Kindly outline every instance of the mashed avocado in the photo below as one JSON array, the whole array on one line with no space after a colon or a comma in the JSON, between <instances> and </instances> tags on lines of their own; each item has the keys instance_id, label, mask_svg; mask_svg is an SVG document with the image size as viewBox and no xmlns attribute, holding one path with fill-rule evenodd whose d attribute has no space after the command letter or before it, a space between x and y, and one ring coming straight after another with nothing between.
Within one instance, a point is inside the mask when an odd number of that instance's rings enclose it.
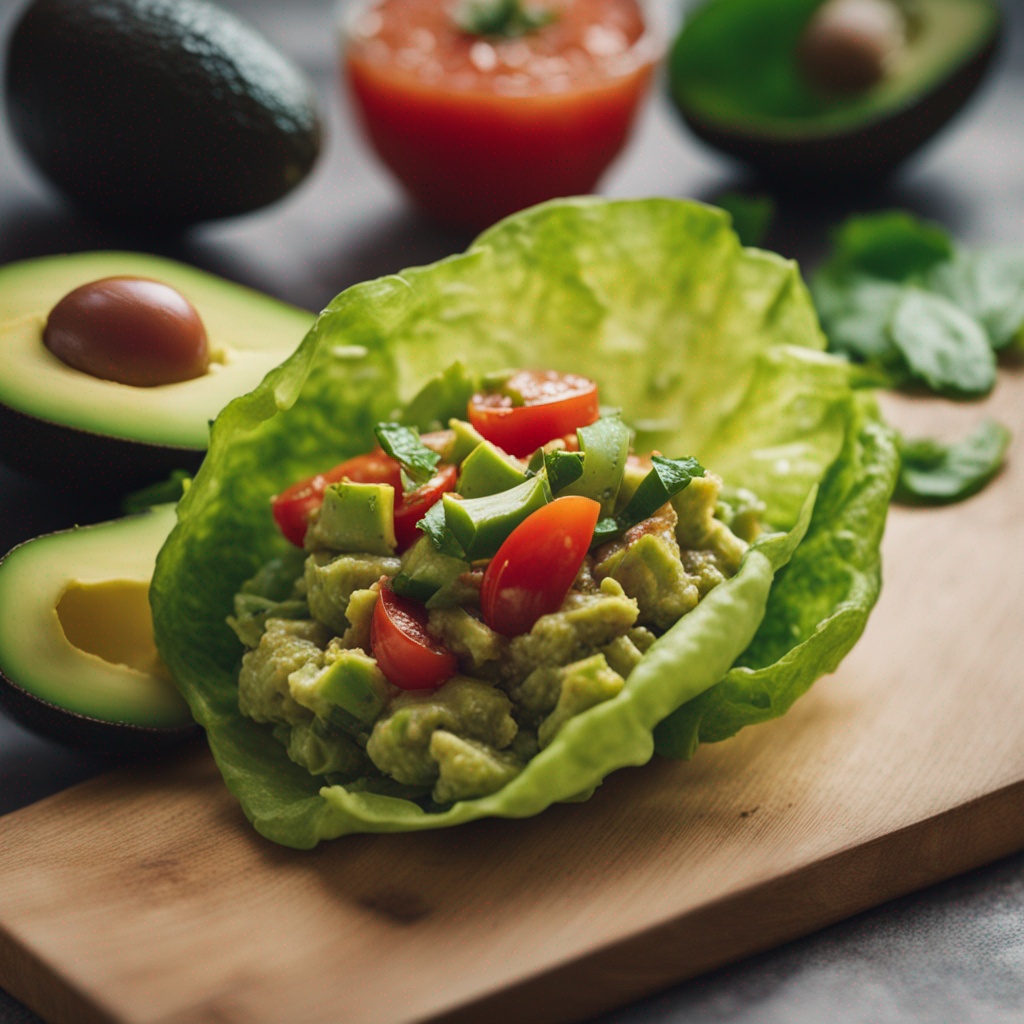
<instances>
[{"instance_id":1,"label":"mashed avocado","mask_svg":"<svg viewBox=\"0 0 1024 1024\"><path fill-rule=\"evenodd\" d=\"M453 420L454 429L431 435L429 444L397 422L377 428L386 454L401 466L402 485L333 483L326 489L323 506L309 516L302 558L277 559L241 588L230 623L246 648L239 676L239 708L245 716L269 725L291 760L313 774L357 792L396 793L438 806L485 796L502 788L576 716L622 693L645 650L720 583L735 573L758 526L759 503L748 491L722 496L722 481L691 460L625 457L630 433L617 416L579 430L579 452L562 439L539 448L531 459L518 459ZM488 566L503 559L504 539L560 493L587 497L600 517L554 605L531 618L528 628L510 630L488 615ZM437 671L427 682L389 679L386 669L410 652ZM402 533L406 492L416 497L418 529ZM548 565L538 566L534 587L547 587ZM457 481L472 494L452 490Z\"/></svg>"}]
</instances>

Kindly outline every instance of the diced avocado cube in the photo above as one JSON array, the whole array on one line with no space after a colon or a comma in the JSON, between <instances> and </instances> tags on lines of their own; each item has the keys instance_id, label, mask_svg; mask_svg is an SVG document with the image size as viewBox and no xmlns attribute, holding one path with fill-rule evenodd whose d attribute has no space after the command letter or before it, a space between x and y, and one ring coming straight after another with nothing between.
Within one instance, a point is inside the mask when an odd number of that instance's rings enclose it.
<instances>
[{"instance_id":1,"label":"diced avocado cube","mask_svg":"<svg viewBox=\"0 0 1024 1024\"><path fill-rule=\"evenodd\" d=\"M405 407L401 415L401 420L405 424L417 427L421 431L436 431L443 427L451 417L464 414L469 401L479 385L475 376L469 373L463 363L456 361L442 372L432 376Z\"/></svg>"},{"instance_id":2,"label":"diced avocado cube","mask_svg":"<svg viewBox=\"0 0 1024 1024\"><path fill-rule=\"evenodd\" d=\"M384 576L392 576L400 571L401 563L398 558L375 555L343 554L336 555L332 552L318 551L308 556L305 566L304 579L308 604L312 617L327 626L335 635L342 636L351 625L345 614L354 591L369 589Z\"/></svg>"},{"instance_id":3,"label":"diced avocado cube","mask_svg":"<svg viewBox=\"0 0 1024 1024\"><path fill-rule=\"evenodd\" d=\"M442 498L446 524L470 561L492 557L507 537L524 519L551 499L550 491L545 478L537 476L526 480L510 490L480 498L464 500L447 493Z\"/></svg>"},{"instance_id":4,"label":"diced avocado cube","mask_svg":"<svg viewBox=\"0 0 1024 1024\"><path fill-rule=\"evenodd\" d=\"M295 701L326 721L338 720L335 713L338 709L365 726L370 726L379 716L389 699L392 689L374 659L359 650L334 649L332 653L335 660L316 670L311 667L292 673L288 680L289 692Z\"/></svg>"},{"instance_id":5,"label":"diced avocado cube","mask_svg":"<svg viewBox=\"0 0 1024 1024\"><path fill-rule=\"evenodd\" d=\"M452 418L447 425L454 433L454 440L450 452L446 453L446 461L455 464L461 464L472 451L486 440L469 422L456 418Z\"/></svg>"},{"instance_id":6,"label":"diced avocado cube","mask_svg":"<svg viewBox=\"0 0 1024 1024\"><path fill-rule=\"evenodd\" d=\"M428 537L423 537L402 555L402 570L392 581L392 589L397 593L425 604L446 587L450 588L462 574L470 568L466 561L439 552Z\"/></svg>"},{"instance_id":7,"label":"diced avocado cube","mask_svg":"<svg viewBox=\"0 0 1024 1024\"><path fill-rule=\"evenodd\" d=\"M343 552L389 555L394 553L397 545L394 529L394 489L390 484L362 483L344 481L327 487L319 514L307 532L306 549L327 549Z\"/></svg>"},{"instance_id":8,"label":"diced avocado cube","mask_svg":"<svg viewBox=\"0 0 1024 1024\"><path fill-rule=\"evenodd\" d=\"M456 490L463 498L470 499L483 497L508 490L522 483L527 479L525 473L503 452L488 440L475 447L462 463Z\"/></svg>"}]
</instances>

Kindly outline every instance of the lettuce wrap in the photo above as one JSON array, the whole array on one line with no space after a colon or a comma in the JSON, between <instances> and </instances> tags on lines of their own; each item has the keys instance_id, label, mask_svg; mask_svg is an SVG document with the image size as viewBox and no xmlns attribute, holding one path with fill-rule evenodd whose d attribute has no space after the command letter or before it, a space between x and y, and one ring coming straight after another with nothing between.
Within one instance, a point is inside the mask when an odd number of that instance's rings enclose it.
<instances>
[{"instance_id":1,"label":"lettuce wrap","mask_svg":"<svg viewBox=\"0 0 1024 1024\"><path fill-rule=\"evenodd\" d=\"M260 834L299 849L345 834L437 828L488 816L530 817L555 802L585 798L615 768L646 763L655 751L688 758L699 742L724 739L743 726L781 714L816 678L834 668L856 640L879 593L879 543L898 464L894 442L868 394L854 390L846 361L824 354L825 340L795 263L740 245L725 212L693 202L662 199L607 201L589 198L555 201L511 217L484 233L464 254L352 287L330 302L293 356L217 417L205 462L178 508L178 523L159 555L151 591L157 647L206 735L225 781ZM241 716L236 700L241 645L226 623L238 585L288 546L271 521L270 498L293 482L373 447L373 430L454 359L480 372L534 366L582 374L598 381L604 404L618 407L637 432L636 449L692 454L732 485L752 489L766 505L767 532L749 549L739 570L659 638L632 673L622 694L574 717L514 780L490 796L429 810L410 800L328 786L289 760L269 728Z\"/></svg>"}]
</instances>

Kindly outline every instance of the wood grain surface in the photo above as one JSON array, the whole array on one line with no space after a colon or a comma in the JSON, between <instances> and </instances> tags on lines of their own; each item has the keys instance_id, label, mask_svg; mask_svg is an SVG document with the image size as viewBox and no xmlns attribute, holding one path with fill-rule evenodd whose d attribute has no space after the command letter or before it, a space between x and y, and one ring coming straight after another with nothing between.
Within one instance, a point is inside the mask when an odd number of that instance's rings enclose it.
<instances>
[{"instance_id":1,"label":"wood grain surface","mask_svg":"<svg viewBox=\"0 0 1024 1024\"><path fill-rule=\"evenodd\" d=\"M815 929L842 917L1024 847L1024 372L1004 368L996 393L986 403L956 406L934 399L887 399L886 412L904 431L957 438L984 415L995 415L1015 431L1008 467L987 490L967 502L941 509L893 509L886 533L883 595L862 641L833 677L821 681L785 718L700 750L692 763L655 762L611 777L588 804L559 806L528 822L489 821L434 834L344 838L305 854L275 847L249 829L202 748L105 776L0 819L0 985L52 1022L158 1022L162 1024L574 1020Z\"/></svg>"}]
</instances>

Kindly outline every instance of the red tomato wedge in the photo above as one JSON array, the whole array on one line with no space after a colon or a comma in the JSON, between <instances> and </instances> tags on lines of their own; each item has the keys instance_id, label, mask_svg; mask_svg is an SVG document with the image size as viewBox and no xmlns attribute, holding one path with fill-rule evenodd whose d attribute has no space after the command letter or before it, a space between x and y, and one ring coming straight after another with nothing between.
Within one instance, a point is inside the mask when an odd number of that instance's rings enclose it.
<instances>
[{"instance_id":1,"label":"red tomato wedge","mask_svg":"<svg viewBox=\"0 0 1024 1024\"><path fill-rule=\"evenodd\" d=\"M483 437L514 456L527 457L543 444L595 422L599 417L597 384L585 377L548 370L521 370L512 375L505 384L502 392L486 392L475 394L470 400L468 410L470 422ZM516 393L522 397L522 404L515 404L509 393Z\"/></svg>"},{"instance_id":2,"label":"red tomato wedge","mask_svg":"<svg viewBox=\"0 0 1024 1024\"><path fill-rule=\"evenodd\" d=\"M538 619L557 610L565 599L587 554L600 513L600 503L582 496L564 496L555 500L532 513L509 535L485 570L481 590L481 604L485 623L501 635L512 637L529 631Z\"/></svg>"},{"instance_id":3,"label":"red tomato wedge","mask_svg":"<svg viewBox=\"0 0 1024 1024\"><path fill-rule=\"evenodd\" d=\"M400 467L396 461L381 451L374 451L350 459L321 474L317 474L290 486L273 500L272 509L274 517L283 535L294 545L302 547L310 514L321 505L327 486L345 479L361 483L388 483L396 489L394 519L396 537L400 551L409 546L420 536L415 526L431 506L446 492L454 489L457 477L457 467L441 466L433 478L414 491L402 493Z\"/></svg>"},{"instance_id":4,"label":"red tomato wedge","mask_svg":"<svg viewBox=\"0 0 1024 1024\"><path fill-rule=\"evenodd\" d=\"M394 685L403 689L425 689L438 687L458 670L458 662L456 656L428 632L426 610L418 603L395 594L382 578L379 596L371 619L370 636L371 651L385 677Z\"/></svg>"}]
</instances>

